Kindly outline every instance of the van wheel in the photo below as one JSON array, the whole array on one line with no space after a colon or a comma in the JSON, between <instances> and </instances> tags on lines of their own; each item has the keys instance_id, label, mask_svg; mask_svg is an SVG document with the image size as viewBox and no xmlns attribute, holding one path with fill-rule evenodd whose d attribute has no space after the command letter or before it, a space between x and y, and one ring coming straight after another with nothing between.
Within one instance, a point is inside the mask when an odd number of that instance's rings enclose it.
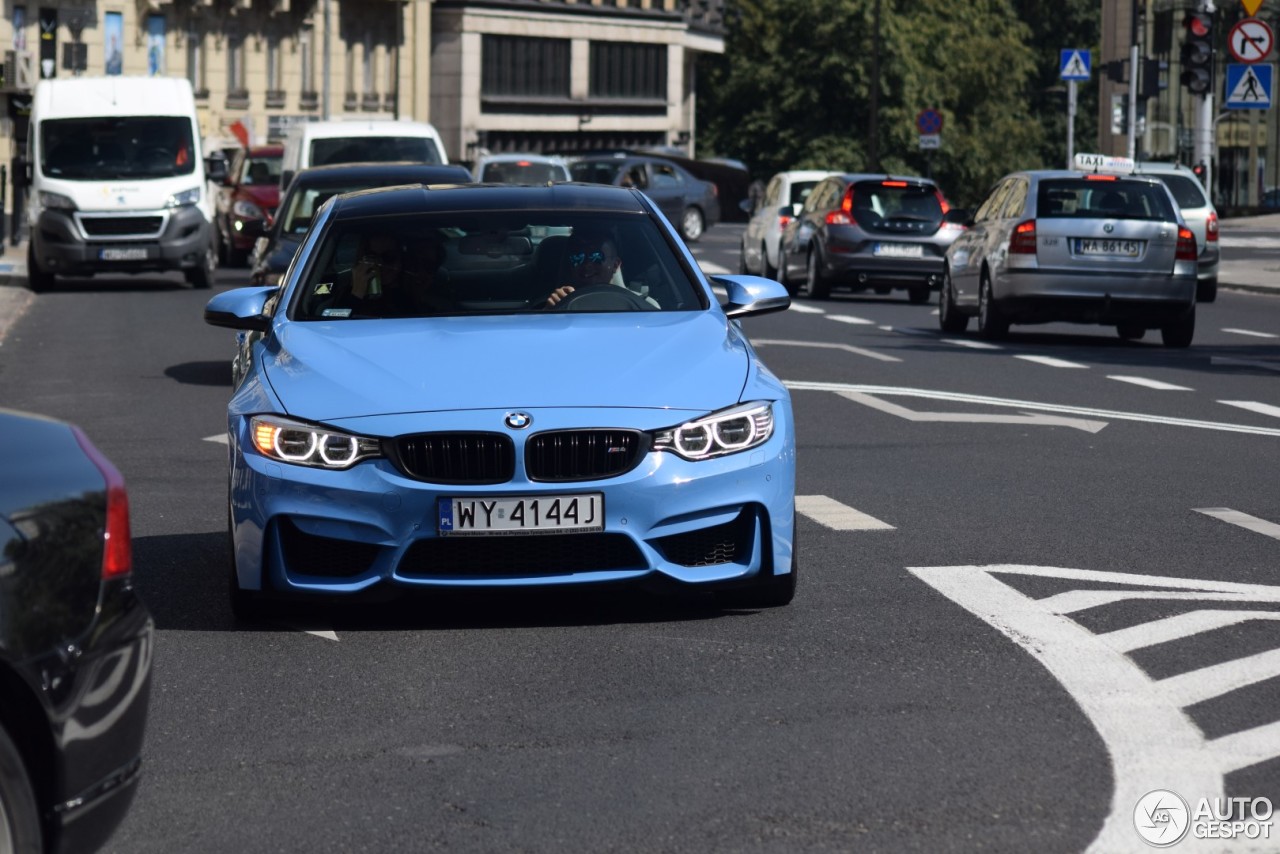
<instances>
[{"instance_id":1,"label":"van wheel","mask_svg":"<svg viewBox=\"0 0 1280 854\"><path fill-rule=\"evenodd\" d=\"M30 776L20 753L7 731L0 727L0 850L28 854L43 851L39 813Z\"/></svg>"},{"instance_id":2,"label":"van wheel","mask_svg":"<svg viewBox=\"0 0 1280 854\"><path fill-rule=\"evenodd\" d=\"M45 271L39 266L32 247L29 242L27 254L27 277L28 289L34 293L44 292L52 288L55 278L53 274Z\"/></svg>"},{"instance_id":3,"label":"van wheel","mask_svg":"<svg viewBox=\"0 0 1280 854\"><path fill-rule=\"evenodd\" d=\"M211 241L205 251L201 264L196 267L184 270L184 276L194 289L207 289L212 286L218 263L217 250Z\"/></svg>"},{"instance_id":4,"label":"van wheel","mask_svg":"<svg viewBox=\"0 0 1280 854\"><path fill-rule=\"evenodd\" d=\"M1190 346L1194 335L1195 325L1195 308L1194 303L1187 311L1171 323L1161 327L1161 335L1164 346L1171 348L1185 348Z\"/></svg>"}]
</instances>

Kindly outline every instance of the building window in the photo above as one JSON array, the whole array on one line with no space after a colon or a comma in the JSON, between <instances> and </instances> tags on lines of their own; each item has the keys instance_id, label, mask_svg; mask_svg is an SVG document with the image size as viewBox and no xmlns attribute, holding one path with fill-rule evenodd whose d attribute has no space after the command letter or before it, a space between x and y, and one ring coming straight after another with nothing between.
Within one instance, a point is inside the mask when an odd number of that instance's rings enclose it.
<instances>
[{"instance_id":1,"label":"building window","mask_svg":"<svg viewBox=\"0 0 1280 854\"><path fill-rule=\"evenodd\" d=\"M482 73L481 96L534 97L569 97L570 41L565 39L547 39L490 35L484 35L482 45Z\"/></svg>"},{"instance_id":2,"label":"building window","mask_svg":"<svg viewBox=\"0 0 1280 854\"><path fill-rule=\"evenodd\" d=\"M356 51L357 43L349 38L345 40L344 61L344 110L349 111L357 109L359 104L356 86Z\"/></svg>"},{"instance_id":3,"label":"building window","mask_svg":"<svg viewBox=\"0 0 1280 854\"><path fill-rule=\"evenodd\" d=\"M187 76L190 81L196 97L201 98L208 98L207 59L204 43L204 34L196 28L192 28L187 32L186 47L186 62Z\"/></svg>"},{"instance_id":4,"label":"building window","mask_svg":"<svg viewBox=\"0 0 1280 854\"><path fill-rule=\"evenodd\" d=\"M267 36L266 51L266 74L267 90L265 94L267 108L284 108L284 93L281 48L281 39L277 34Z\"/></svg>"},{"instance_id":5,"label":"building window","mask_svg":"<svg viewBox=\"0 0 1280 854\"><path fill-rule=\"evenodd\" d=\"M667 46L663 45L593 42L590 45L590 96L597 98L645 99L667 99Z\"/></svg>"},{"instance_id":6,"label":"building window","mask_svg":"<svg viewBox=\"0 0 1280 854\"><path fill-rule=\"evenodd\" d=\"M398 66L398 45L390 44L386 51L386 83L384 91L384 109L394 110L396 106L396 99L398 91L398 82L397 78Z\"/></svg>"},{"instance_id":7,"label":"building window","mask_svg":"<svg viewBox=\"0 0 1280 854\"><path fill-rule=\"evenodd\" d=\"M377 47L372 31L366 31L363 37L362 54L362 90L363 96L361 106L364 111L376 111L381 107L377 87Z\"/></svg>"},{"instance_id":8,"label":"building window","mask_svg":"<svg viewBox=\"0 0 1280 854\"><path fill-rule=\"evenodd\" d=\"M227 45L227 107L232 108L244 108L249 106L249 96L245 81L245 41L243 35L233 35L228 38Z\"/></svg>"},{"instance_id":9,"label":"building window","mask_svg":"<svg viewBox=\"0 0 1280 854\"><path fill-rule=\"evenodd\" d=\"M301 28L298 37L298 50L300 57L300 70L301 88L299 102L300 109L315 109L318 105L318 95L315 85L315 35L314 28L308 25Z\"/></svg>"}]
</instances>

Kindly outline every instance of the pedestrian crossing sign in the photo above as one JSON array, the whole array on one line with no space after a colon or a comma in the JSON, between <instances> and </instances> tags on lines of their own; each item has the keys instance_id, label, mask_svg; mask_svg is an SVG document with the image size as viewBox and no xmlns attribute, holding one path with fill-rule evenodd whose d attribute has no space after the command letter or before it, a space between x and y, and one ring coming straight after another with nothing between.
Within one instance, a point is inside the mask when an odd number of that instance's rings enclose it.
<instances>
[{"instance_id":1,"label":"pedestrian crossing sign","mask_svg":"<svg viewBox=\"0 0 1280 854\"><path fill-rule=\"evenodd\" d=\"M1226 65L1226 92L1225 107L1232 109L1268 109L1271 105L1272 96L1273 68L1270 64L1248 64L1239 63Z\"/></svg>"},{"instance_id":2,"label":"pedestrian crossing sign","mask_svg":"<svg viewBox=\"0 0 1280 854\"><path fill-rule=\"evenodd\" d=\"M1060 78L1067 81L1076 80L1089 80L1091 73L1091 55L1089 50L1083 49L1062 49L1060 53Z\"/></svg>"}]
</instances>

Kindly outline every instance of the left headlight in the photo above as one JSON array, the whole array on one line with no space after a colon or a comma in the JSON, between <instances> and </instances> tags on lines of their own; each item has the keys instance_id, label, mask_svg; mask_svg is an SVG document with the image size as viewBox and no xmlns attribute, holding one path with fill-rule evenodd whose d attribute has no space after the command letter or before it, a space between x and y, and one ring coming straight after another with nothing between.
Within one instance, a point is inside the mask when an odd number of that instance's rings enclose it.
<instances>
[{"instance_id":1,"label":"left headlight","mask_svg":"<svg viewBox=\"0 0 1280 854\"><path fill-rule=\"evenodd\" d=\"M735 453L761 445L771 437L773 430L772 402L756 401L736 406L675 427L654 431L652 449L671 452L689 460L705 459Z\"/></svg>"},{"instance_id":2,"label":"left headlight","mask_svg":"<svg viewBox=\"0 0 1280 854\"><path fill-rule=\"evenodd\" d=\"M172 194L167 200L165 206L168 208L175 208L194 205L200 201L201 195L201 191L199 187L193 187L193 188Z\"/></svg>"},{"instance_id":3,"label":"left headlight","mask_svg":"<svg viewBox=\"0 0 1280 854\"><path fill-rule=\"evenodd\" d=\"M237 216L246 219L265 219L266 215L262 208L252 202L243 199L235 201L232 207L232 213Z\"/></svg>"},{"instance_id":4,"label":"left headlight","mask_svg":"<svg viewBox=\"0 0 1280 854\"><path fill-rule=\"evenodd\" d=\"M379 440L321 427L277 416L256 416L250 419L251 442L256 450L264 456L281 462L330 469L345 469L364 459L381 456Z\"/></svg>"}]
</instances>

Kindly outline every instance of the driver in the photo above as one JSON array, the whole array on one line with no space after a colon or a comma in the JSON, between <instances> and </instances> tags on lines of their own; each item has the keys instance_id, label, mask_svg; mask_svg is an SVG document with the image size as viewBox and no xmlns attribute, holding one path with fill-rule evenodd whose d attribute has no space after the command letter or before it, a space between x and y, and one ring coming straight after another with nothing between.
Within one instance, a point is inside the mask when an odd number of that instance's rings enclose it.
<instances>
[{"instance_id":1,"label":"driver","mask_svg":"<svg viewBox=\"0 0 1280 854\"><path fill-rule=\"evenodd\" d=\"M613 284L615 275L620 271L621 263L614 241L606 234L599 232L580 232L576 228L568 244L569 283L557 288L547 297L545 308L552 308L577 289Z\"/></svg>"}]
</instances>

